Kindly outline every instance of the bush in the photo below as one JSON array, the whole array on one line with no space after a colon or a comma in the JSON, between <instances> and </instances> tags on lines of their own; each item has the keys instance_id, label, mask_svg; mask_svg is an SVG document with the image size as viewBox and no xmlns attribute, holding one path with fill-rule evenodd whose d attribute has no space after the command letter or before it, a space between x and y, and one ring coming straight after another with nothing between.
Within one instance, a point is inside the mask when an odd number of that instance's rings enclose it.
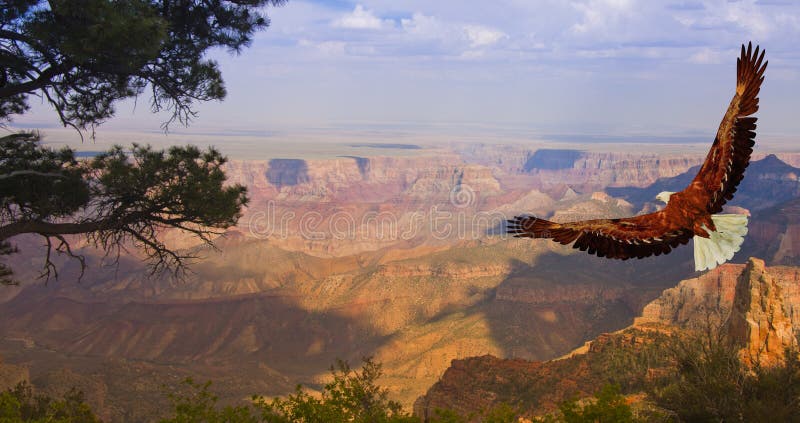
<instances>
[{"instance_id":1,"label":"bush","mask_svg":"<svg viewBox=\"0 0 800 423\"><path fill-rule=\"evenodd\" d=\"M294 393L284 398L277 398L269 400L254 395L252 404L247 405L218 407L218 398L210 392L211 381L201 385L188 378L184 383L189 393L169 394L173 404L173 416L162 420L161 423L259 423L325 423L329 422L378 423L395 423L420 422L417 418L411 416L403 411L401 404L388 399L388 390L375 384L381 373L381 366L370 358L365 358L361 371L351 369L346 362L339 360L335 366L330 369L334 380L325 385L319 398L308 393L299 384Z\"/></svg>"},{"instance_id":2,"label":"bush","mask_svg":"<svg viewBox=\"0 0 800 423\"><path fill-rule=\"evenodd\" d=\"M100 419L94 414L86 402L83 393L74 388L69 391L61 399L55 399L43 394L34 394L32 386L25 382L21 382L13 388L0 393L0 421L6 423L24 422L45 423L99 423Z\"/></svg>"},{"instance_id":3,"label":"bush","mask_svg":"<svg viewBox=\"0 0 800 423\"><path fill-rule=\"evenodd\" d=\"M262 421L273 423L294 422L310 423L315 422L393 423L418 422L418 419L404 412L400 403L388 399L388 389L378 386L375 381L382 375L381 366L370 358L365 358L360 372L352 369L346 362L338 360L336 366L332 366L330 370L334 380L325 385L320 399L310 395L298 386L294 394L267 402L262 399L257 399L262 412Z\"/></svg>"},{"instance_id":4,"label":"bush","mask_svg":"<svg viewBox=\"0 0 800 423\"><path fill-rule=\"evenodd\" d=\"M188 388L188 392L168 394L174 406L174 416L160 420L161 423L253 423L259 422L257 415L251 407L244 405L235 407L231 406L219 408L217 404L219 398L210 392L211 381L202 384L194 382L190 377L183 381L184 388Z\"/></svg>"},{"instance_id":5,"label":"bush","mask_svg":"<svg viewBox=\"0 0 800 423\"><path fill-rule=\"evenodd\" d=\"M486 423L516 423L520 414L519 410L506 403L499 403L501 404L480 412L474 412L464 416L454 410L437 408L434 412L434 416L427 422L431 423L466 423L477 420Z\"/></svg>"},{"instance_id":6,"label":"bush","mask_svg":"<svg viewBox=\"0 0 800 423\"><path fill-rule=\"evenodd\" d=\"M608 384L602 387L592 399L580 401L576 398L564 402L560 404L558 413L545 416L535 420L540 423L632 423L641 421L634 416L631 407L627 403L624 396L620 392L620 386Z\"/></svg>"},{"instance_id":7,"label":"bush","mask_svg":"<svg viewBox=\"0 0 800 423\"><path fill-rule=\"evenodd\" d=\"M694 422L714 421L737 422L763 421L800 422L800 364L797 351L789 349L785 354L787 358L783 364L772 368L749 368L740 361L737 348L726 336L712 336L703 334L675 340L675 359L678 370L651 388L650 396L658 406L668 411L681 421Z\"/></svg>"}]
</instances>

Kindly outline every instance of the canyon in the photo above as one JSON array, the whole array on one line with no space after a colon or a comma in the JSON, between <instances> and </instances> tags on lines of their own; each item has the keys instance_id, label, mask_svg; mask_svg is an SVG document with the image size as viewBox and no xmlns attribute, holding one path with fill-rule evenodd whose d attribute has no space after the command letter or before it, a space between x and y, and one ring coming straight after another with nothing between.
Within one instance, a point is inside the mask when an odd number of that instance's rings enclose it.
<instances>
[{"instance_id":1,"label":"canyon","mask_svg":"<svg viewBox=\"0 0 800 423\"><path fill-rule=\"evenodd\" d=\"M435 416L437 409L454 410L462 415L476 414L504 403L516 406L522 415L532 417L553 411L559 403L575 396L586 397L596 392L605 384L612 382L632 388L631 401L641 400L642 382L651 384L672 365L664 358L670 347L670 337L694 331L724 334L737 350L739 357L746 366L772 367L784 362L786 349L797 347L800 324L796 313L800 300L800 268L784 266L767 267L762 259L750 258L746 264L724 264L698 277L683 280L677 286L664 290L660 296L645 306L632 325L614 332L601 334L569 354L550 361L510 359L490 355L454 360L438 382L414 403L415 414L425 419Z\"/></svg>"},{"instance_id":2,"label":"canyon","mask_svg":"<svg viewBox=\"0 0 800 423\"><path fill-rule=\"evenodd\" d=\"M79 283L77 262L59 257L61 279L44 282L36 278L42 262L37 240L25 237L16 241L21 251L11 262L22 285L5 287L0 295L0 368L4 387L21 377L56 390L75 385L83 389L104 418L113 421L155 421L166 404L160 385L174 385L187 376L212 381L223 402L233 403L254 394L283 395L300 383L313 390L327 381L327 369L338 357L355 364L368 355L383 363L385 374L380 383L408 408L460 360L488 354L524 366L564 355L601 334L621 329L640 319L682 312L653 306L663 291L694 277L691 248L684 247L667 256L622 262L605 260L541 240L510 239L501 233L504 220L524 212L558 220L624 216L656 210L655 191L685 183L705 153L679 153L672 145L653 153L588 151L572 146L537 148L528 145L456 144L444 146L422 146L399 155L343 148L340 157L325 159L288 158L231 161L226 168L230 183L246 184L251 201L238 225L218 237L215 250L179 233L163 234L170 244L202 256L183 281L164 275L150 275L133 248L114 265L87 246L81 250L90 266ZM800 256L797 214L798 181L800 154L757 155L730 209L751 214L750 235L734 262L743 263L750 255L764 258L778 280L791 273ZM744 264L732 264L701 276L702 280L731 278ZM733 288L718 295L733 298Z\"/></svg>"}]
</instances>

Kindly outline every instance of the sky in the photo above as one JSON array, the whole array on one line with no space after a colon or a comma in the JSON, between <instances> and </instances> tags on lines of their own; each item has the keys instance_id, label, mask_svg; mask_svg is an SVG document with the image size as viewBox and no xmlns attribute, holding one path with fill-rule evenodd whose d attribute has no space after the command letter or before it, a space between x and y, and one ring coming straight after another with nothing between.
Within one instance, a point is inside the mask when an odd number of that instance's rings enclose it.
<instances>
[{"instance_id":1,"label":"sky","mask_svg":"<svg viewBox=\"0 0 800 423\"><path fill-rule=\"evenodd\" d=\"M497 134L511 133L628 136L713 136L734 91L736 58L742 42L753 41L766 49L769 66L761 95L759 134L791 138L800 132L800 51L800 2L792 0L667 0L500 0L479 2L468 0L291 0L284 7L267 9L272 26L257 34L252 45L237 56L218 50L210 55L220 62L229 95L224 101L198 105L199 116L188 129L173 126L170 133L236 133L263 134L310 131L365 130L408 133ZM117 116L99 128L98 137L113 138L118 131L158 133L165 117L149 113L146 94L136 104L129 102L119 105ZM30 114L16 119L20 126L51 127L57 123L54 113L38 104Z\"/></svg>"}]
</instances>

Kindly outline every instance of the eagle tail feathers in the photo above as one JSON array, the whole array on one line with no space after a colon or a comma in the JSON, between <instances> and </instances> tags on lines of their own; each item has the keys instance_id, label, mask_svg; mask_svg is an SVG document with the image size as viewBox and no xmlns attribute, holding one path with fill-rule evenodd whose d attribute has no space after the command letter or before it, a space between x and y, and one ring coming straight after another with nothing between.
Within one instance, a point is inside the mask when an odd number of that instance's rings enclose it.
<instances>
[{"instance_id":1,"label":"eagle tail feathers","mask_svg":"<svg viewBox=\"0 0 800 423\"><path fill-rule=\"evenodd\" d=\"M747 215L737 214L718 214L712 216L712 221L716 227L716 231L710 233L709 238L694 236L695 243L694 247L695 271L700 271L708 269L712 269L732 258L740 249L748 230L747 226L748 220Z\"/></svg>"}]
</instances>

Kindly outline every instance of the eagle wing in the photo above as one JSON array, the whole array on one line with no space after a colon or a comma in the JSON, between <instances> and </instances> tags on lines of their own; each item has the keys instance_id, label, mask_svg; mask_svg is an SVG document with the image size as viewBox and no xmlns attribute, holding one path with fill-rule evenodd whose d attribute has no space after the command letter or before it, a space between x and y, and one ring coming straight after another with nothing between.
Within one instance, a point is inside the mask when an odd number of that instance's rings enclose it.
<instances>
[{"instance_id":1,"label":"eagle wing","mask_svg":"<svg viewBox=\"0 0 800 423\"><path fill-rule=\"evenodd\" d=\"M603 257L618 259L638 258L669 253L672 249L689 241L693 235L689 229L674 226L667 210L628 218L587 220L565 223L558 223L530 216L518 216L508 222L507 231L516 237L549 238L564 245L574 242L573 248Z\"/></svg>"},{"instance_id":2,"label":"eagle wing","mask_svg":"<svg viewBox=\"0 0 800 423\"><path fill-rule=\"evenodd\" d=\"M716 137L703 165L692 182L683 192L686 197L695 199L694 204L705 204L708 212L714 214L721 212L723 205L733 197L749 163L755 136L757 117L751 117L759 108L758 96L766 67L768 62L763 62L764 52L759 53L759 46L752 50L752 44L748 44L747 49L742 45L741 56L737 61L737 81L736 92L719 127Z\"/></svg>"},{"instance_id":3,"label":"eagle wing","mask_svg":"<svg viewBox=\"0 0 800 423\"><path fill-rule=\"evenodd\" d=\"M726 201L732 199L749 163L755 136L756 118L750 116L758 110L758 96L767 62L763 62L764 52L759 55L759 46L753 51L751 43L746 49L742 46L741 56L737 61L737 83L736 92L723 119L714 142L703 165L692 183L676 196L687 199L692 206L705 206L709 214L719 213ZM638 258L669 253L672 249L689 241L694 234L691 228L686 228L677 223L676 214L685 212L669 206L662 211L629 218L589 220L565 223L558 223L530 216L519 216L509 221L507 231L517 237L548 238L565 245L572 243L574 248L604 257L620 259Z\"/></svg>"}]
</instances>

